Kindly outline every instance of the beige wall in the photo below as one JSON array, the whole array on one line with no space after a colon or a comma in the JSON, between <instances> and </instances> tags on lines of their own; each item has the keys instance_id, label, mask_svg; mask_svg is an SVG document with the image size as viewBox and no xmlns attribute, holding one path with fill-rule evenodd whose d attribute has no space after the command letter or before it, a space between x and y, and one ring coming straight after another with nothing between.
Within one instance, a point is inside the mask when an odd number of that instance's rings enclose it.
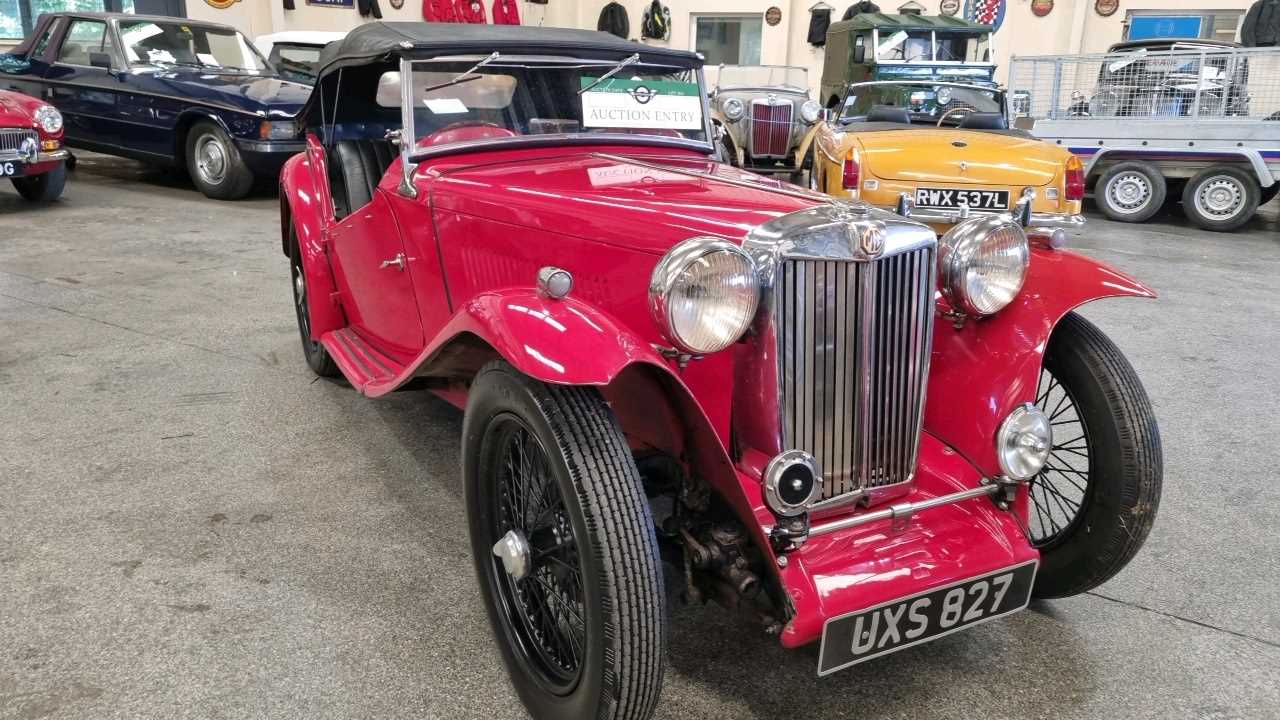
<instances>
[{"instance_id":1,"label":"beige wall","mask_svg":"<svg viewBox=\"0 0 1280 720\"><path fill-rule=\"evenodd\" d=\"M1094 0L1058 0L1049 16L1039 18L1030 11L1031 0L1008 0L1005 21L995 40L995 59L999 66L998 77L1002 79L1011 56L1099 52L1121 39L1129 10L1203 11L1221 9L1248 9L1253 0L1121 0L1119 11L1107 19L1094 12ZM777 26L763 25L762 63L808 66L811 85L818 86L823 52L805 42L811 9L819 0L665 0L672 17L672 32L668 42L645 41L683 49L691 48L692 17L696 14L762 15L772 5L783 9L782 20ZM201 0L186 1L190 17L233 24L252 36L284 30L346 30L363 21L355 10L308 6L305 0L296 0L296 11L284 11L279 0L244 0L225 10L214 9ZM552 0L545 6L520 1L520 13L525 24L594 29L605 0ZM392 9L388 0L380 1L385 20L421 20L421 0L407 0L401 11ZM642 13L649 3L645 0L620 0L628 11L633 39L639 37ZM833 8L833 19L838 20L852 0L825 3ZM876 0L885 12L894 12L907 0ZM931 13L936 13L941 0L915 0ZM484 0L488 12L492 0Z\"/></svg>"}]
</instances>

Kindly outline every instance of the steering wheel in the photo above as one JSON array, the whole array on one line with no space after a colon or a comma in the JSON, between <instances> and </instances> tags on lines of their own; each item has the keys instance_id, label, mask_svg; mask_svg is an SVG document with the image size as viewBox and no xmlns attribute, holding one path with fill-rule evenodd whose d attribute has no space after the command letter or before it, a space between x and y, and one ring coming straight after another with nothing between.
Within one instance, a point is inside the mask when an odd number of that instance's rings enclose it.
<instances>
[{"instance_id":1,"label":"steering wheel","mask_svg":"<svg viewBox=\"0 0 1280 720\"><path fill-rule=\"evenodd\" d=\"M490 122L474 120L465 120L452 123L426 136L417 142L417 146L422 147L488 138L509 137L516 137L518 133L506 127Z\"/></svg>"},{"instance_id":2,"label":"steering wheel","mask_svg":"<svg viewBox=\"0 0 1280 720\"><path fill-rule=\"evenodd\" d=\"M954 113L961 112L968 114L975 112L972 108L966 107L955 107L947 110L940 116L937 123L937 127L942 127L944 120L950 115Z\"/></svg>"}]
</instances>

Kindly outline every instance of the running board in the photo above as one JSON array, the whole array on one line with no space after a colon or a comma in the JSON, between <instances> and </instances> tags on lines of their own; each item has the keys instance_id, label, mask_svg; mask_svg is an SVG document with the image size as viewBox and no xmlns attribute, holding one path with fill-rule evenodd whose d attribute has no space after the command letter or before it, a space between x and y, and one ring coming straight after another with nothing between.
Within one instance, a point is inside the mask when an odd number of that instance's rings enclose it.
<instances>
[{"instance_id":1,"label":"running board","mask_svg":"<svg viewBox=\"0 0 1280 720\"><path fill-rule=\"evenodd\" d=\"M375 397L388 393L404 381L407 367L377 351L349 327L323 334L321 343L350 383L364 395Z\"/></svg>"}]
</instances>

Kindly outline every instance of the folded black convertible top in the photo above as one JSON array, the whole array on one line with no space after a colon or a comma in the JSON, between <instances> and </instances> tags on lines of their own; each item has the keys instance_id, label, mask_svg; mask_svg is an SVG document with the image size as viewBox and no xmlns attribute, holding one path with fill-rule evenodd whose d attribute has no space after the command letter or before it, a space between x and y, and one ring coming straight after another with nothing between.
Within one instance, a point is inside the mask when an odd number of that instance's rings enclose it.
<instances>
[{"instance_id":1,"label":"folded black convertible top","mask_svg":"<svg viewBox=\"0 0 1280 720\"><path fill-rule=\"evenodd\" d=\"M347 34L344 39L330 43L324 49L319 62L321 76L337 68L397 56L412 58L437 56L443 53L488 52L518 53L560 51L567 53L597 54L639 53L641 57L701 65L696 53L631 42L603 32L564 28L550 28L504 25L411 22L375 22L358 26Z\"/></svg>"}]
</instances>

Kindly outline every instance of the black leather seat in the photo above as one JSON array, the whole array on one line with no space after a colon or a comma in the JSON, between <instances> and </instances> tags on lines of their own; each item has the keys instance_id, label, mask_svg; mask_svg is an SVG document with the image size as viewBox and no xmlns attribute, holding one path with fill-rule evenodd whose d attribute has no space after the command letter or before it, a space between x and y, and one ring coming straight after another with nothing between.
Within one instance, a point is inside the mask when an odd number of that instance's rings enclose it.
<instances>
[{"instance_id":1,"label":"black leather seat","mask_svg":"<svg viewBox=\"0 0 1280 720\"><path fill-rule=\"evenodd\" d=\"M328 172L331 186L336 218L342 218L371 201L376 187L396 156L396 151L390 140L363 138L338 141L328 152Z\"/></svg>"},{"instance_id":2,"label":"black leather seat","mask_svg":"<svg viewBox=\"0 0 1280 720\"><path fill-rule=\"evenodd\" d=\"M957 126L962 129L995 130L1004 130L1009 128L1005 116L1001 113L996 112L990 113L983 113L976 112L965 115Z\"/></svg>"},{"instance_id":3,"label":"black leather seat","mask_svg":"<svg viewBox=\"0 0 1280 720\"><path fill-rule=\"evenodd\" d=\"M906 124L910 124L910 116L908 110L904 107L880 105L875 105L870 109L866 118L867 122L884 122Z\"/></svg>"}]
</instances>

